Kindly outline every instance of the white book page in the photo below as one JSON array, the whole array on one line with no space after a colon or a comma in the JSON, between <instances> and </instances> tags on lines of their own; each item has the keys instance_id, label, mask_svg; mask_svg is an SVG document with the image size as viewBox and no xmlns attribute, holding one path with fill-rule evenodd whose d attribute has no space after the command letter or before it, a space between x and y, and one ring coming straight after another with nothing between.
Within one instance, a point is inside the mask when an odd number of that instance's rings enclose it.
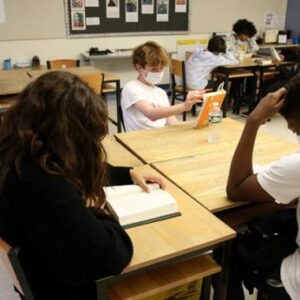
<instances>
[{"instance_id":1,"label":"white book page","mask_svg":"<svg viewBox=\"0 0 300 300\"><path fill-rule=\"evenodd\" d=\"M177 204L175 199L166 191L161 189L152 190L150 193L143 192L128 194L128 193L121 196L119 193L117 197L112 197L107 200L111 208L115 213L117 215L120 222L123 225L129 224L146 220L178 212Z\"/></svg>"},{"instance_id":2,"label":"white book page","mask_svg":"<svg viewBox=\"0 0 300 300\"><path fill-rule=\"evenodd\" d=\"M136 194L143 192L143 191L140 186L133 184L132 185L128 185L112 186L104 187L104 189L107 199L114 198L119 197L117 196L122 196ZM148 184L150 191L160 189L160 188L159 184L154 184L156 183L152 184Z\"/></svg>"}]
</instances>

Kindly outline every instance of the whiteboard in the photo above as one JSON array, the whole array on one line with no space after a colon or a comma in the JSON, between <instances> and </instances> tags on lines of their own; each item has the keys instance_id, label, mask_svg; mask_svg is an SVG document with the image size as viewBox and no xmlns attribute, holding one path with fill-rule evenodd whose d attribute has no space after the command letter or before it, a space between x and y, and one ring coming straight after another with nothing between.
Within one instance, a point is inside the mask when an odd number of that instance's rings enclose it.
<instances>
[{"instance_id":1,"label":"whiteboard","mask_svg":"<svg viewBox=\"0 0 300 300\"><path fill-rule=\"evenodd\" d=\"M40 39L64 38L65 36L64 1L60 0L4 0L4 10L6 17L6 23L0 23L0 40L17 40Z\"/></svg>"}]
</instances>

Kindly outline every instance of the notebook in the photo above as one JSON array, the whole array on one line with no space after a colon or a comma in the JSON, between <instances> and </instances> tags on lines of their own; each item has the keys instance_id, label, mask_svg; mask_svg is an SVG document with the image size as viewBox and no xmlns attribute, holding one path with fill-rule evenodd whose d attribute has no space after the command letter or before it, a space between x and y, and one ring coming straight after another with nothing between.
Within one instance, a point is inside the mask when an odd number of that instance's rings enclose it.
<instances>
[{"instance_id":1,"label":"notebook","mask_svg":"<svg viewBox=\"0 0 300 300\"><path fill-rule=\"evenodd\" d=\"M202 107L195 122L194 127L196 128L200 128L204 126L208 125L208 115L211 108L214 102L218 102L219 103L219 107L221 107L226 95L226 92L223 87L225 83L221 83L218 88L215 92L206 93L203 98Z\"/></svg>"},{"instance_id":2,"label":"notebook","mask_svg":"<svg viewBox=\"0 0 300 300\"><path fill-rule=\"evenodd\" d=\"M150 193L144 192L139 186L135 185L109 186L104 188L107 199L107 207L114 217L116 217L124 228L127 228L164 219L181 215L178 209L176 201L170 193L160 188L158 184L149 184L150 189Z\"/></svg>"}]
</instances>

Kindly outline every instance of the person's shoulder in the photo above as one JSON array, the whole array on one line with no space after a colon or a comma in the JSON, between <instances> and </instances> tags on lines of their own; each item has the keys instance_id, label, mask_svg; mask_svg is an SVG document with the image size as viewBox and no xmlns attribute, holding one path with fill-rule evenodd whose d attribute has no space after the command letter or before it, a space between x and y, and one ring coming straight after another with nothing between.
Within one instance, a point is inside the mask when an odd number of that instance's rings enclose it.
<instances>
[{"instance_id":1,"label":"person's shoulder","mask_svg":"<svg viewBox=\"0 0 300 300\"><path fill-rule=\"evenodd\" d=\"M272 166L273 169L278 171L286 172L290 172L294 174L299 174L300 177L300 152L296 152L282 157L275 163Z\"/></svg>"}]
</instances>

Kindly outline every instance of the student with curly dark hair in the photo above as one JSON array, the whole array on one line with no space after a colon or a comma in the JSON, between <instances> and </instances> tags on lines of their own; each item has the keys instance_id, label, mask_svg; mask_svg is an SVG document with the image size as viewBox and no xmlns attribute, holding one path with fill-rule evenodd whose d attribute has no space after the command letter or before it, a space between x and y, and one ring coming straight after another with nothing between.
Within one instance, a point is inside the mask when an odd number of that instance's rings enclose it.
<instances>
[{"instance_id":1,"label":"student with curly dark hair","mask_svg":"<svg viewBox=\"0 0 300 300\"><path fill-rule=\"evenodd\" d=\"M108 276L120 273L130 262L133 252L133 248L130 238L116 220L101 209L105 200L103 186L108 183L108 172L111 184L121 184L132 183L129 173L129 168L108 168L106 162L106 154L101 142L106 134L107 122L107 112L103 101L89 86L78 77L66 72L57 71L47 73L28 85L18 98L18 103L5 115L0 131L0 236L12 246L20 248L20 258L35 299L51 300L56 299L75 300L96 299L96 280Z\"/></svg>"},{"instance_id":2,"label":"student with curly dark hair","mask_svg":"<svg viewBox=\"0 0 300 300\"><path fill-rule=\"evenodd\" d=\"M227 47L228 51L239 52L241 51L246 53L250 53L254 52L258 50L258 46L255 39L255 34L256 36L257 31L254 24L246 19L239 19L233 26L233 31L234 33L227 38Z\"/></svg>"}]
</instances>

